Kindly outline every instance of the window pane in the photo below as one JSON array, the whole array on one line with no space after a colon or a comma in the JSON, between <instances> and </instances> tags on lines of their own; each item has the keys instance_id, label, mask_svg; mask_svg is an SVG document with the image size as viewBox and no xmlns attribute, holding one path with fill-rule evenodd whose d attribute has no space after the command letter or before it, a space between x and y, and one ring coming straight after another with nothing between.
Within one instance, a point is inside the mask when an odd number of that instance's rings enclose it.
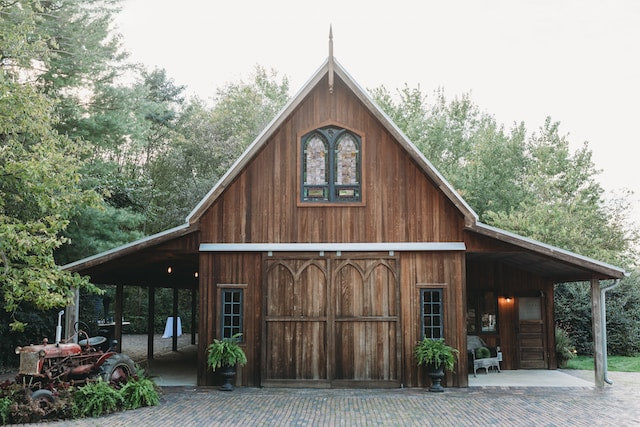
<instances>
[{"instance_id":1,"label":"window pane","mask_svg":"<svg viewBox=\"0 0 640 427\"><path fill-rule=\"evenodd\" d=\"M497 300L493 292L485 292L480 296L481 314L481 332L495 332L497 329Z\"/></svg>"},{"instance_id":2,"label":"window pane","mask_svg":"<svg viewBox=\"0 0 640 427\"><path fill-rule=\"evenodd\" d=\"M336 163L335 184L340 185L358 184L359 180L357 166L358 149L354 138L351 134L345 133L336 144Z\"/></svg>"},{"instance_id":3,"label":"window pane","mask_svg":"<svg viewBox=\"0 0 640 427\"><path fill-rule=\"evenodd\" d=\"M327 149L325 144L319 135L313 135L307 142L305 148L305 156L304 183L307 185L321 185L327 183Z\"/></svg>"}]
</instances>

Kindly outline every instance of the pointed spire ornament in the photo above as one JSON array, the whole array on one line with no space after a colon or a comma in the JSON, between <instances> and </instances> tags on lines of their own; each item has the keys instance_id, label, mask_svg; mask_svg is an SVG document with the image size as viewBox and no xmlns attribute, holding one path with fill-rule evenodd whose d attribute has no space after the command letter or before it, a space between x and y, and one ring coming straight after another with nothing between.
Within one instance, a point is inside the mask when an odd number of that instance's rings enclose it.
<instances>
[{"instance_id":1,"label":"pointed spire ornament","mask_svg":"<svg viewBox=\"0 0 640 427\"><path fill-rule=\"evenodd\" d=\"M333 92L334 80L334 69L333 46L333 39L332 26L330 23L329 42L329 50L328 67L328 71L329 91L332 95Z\"/></svg>"}]
</instances>

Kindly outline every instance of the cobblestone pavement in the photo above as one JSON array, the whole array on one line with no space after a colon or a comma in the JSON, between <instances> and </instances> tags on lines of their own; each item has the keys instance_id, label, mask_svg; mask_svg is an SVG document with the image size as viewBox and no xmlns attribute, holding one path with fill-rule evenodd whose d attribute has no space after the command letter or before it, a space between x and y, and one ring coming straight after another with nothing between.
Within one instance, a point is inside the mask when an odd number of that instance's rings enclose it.
<instances>
[{"instance_id":1,"label":"cobblestone pavement","mask_svg":"<svg viewBox=\"0 0 640 427\"><path fill-rule=\"evenodd\" d=\"M238 388L230 393L211 388L177 387L164 388L160 406L118 413L97 419L51 423L57 426L211 426L224 425L349 426L353 425L372 426L561 426L640 426L640 374L633 374L619 385L599 390L593 387L551 388L534 387L518 388L496 387L460 389L448 389L443 393L429 393L421 389L364 390L339 390Z\"/></svg>"}]
</instances>

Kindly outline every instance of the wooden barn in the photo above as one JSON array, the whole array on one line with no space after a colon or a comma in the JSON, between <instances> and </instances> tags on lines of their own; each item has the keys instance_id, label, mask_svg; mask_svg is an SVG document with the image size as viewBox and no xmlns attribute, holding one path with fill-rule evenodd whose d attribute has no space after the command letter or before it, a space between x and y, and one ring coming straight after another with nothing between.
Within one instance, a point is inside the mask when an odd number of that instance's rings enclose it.
<instances>
[{"instance_id":1,"label":"wooden barn","mask_svg":"<svg viewBox=\"0 0 640 427\"><path fill-rule=\"evenodd\" d=\"M590 280L593 291L595 344L601 344L600 324L601 280L623 278L625 270L480 223L472 209L331 55L188 216L184 225L63 267L92 277L93 283L154 287L165 286L197 290L198 330L198 385L212 384L213 376L206 368L205 351L211 340L240 332L249 363L238 372L237 384L247 386L355 387L419 387L430 381L414 361L413 348L422 337L444 338L448 344L461 350L456 372L446 377L447 386L464 387L468 385L466 344L468 335L480 335L489 345L502 347L502 369L555 369L553 297L554 283ZM596 356L601 374L602 353Z\"/></svg>"}]
</instances>

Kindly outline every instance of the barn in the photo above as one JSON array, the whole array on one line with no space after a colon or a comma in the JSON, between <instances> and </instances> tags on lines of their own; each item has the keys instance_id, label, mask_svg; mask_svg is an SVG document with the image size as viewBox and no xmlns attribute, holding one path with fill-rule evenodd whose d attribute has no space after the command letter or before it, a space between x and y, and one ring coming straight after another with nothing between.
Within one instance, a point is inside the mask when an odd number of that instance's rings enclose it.
<instances>
[{"instance_id":1,"label":"barn","mask_svg":"<svg viewBox=\"0 0 640 427\"><path fill-rule=\"evenodd\" d=\"M91 277L94 283L124 286L191 288L198 313L198 385L209 385L215 380L206 368L205 351L210 341L240 332L249 363L238 371L237 384L247 386L326 387L420 387L429 381L415 363L413 348L422 337L442 338L461 352L456 371L445 379L448 386L467 387L467 335L480 335L489 345L502 347L502 369L555 369L553 284L574 281L591 282L596 346L596 383L602 384L602 330L600 308L605 280L622 278L626 273L622 269L480 223L474 211L331 55L178 227L62 267ZM121 319L122 302L116 301L116 319ZM116 336L122 332L122 324L116 323Z\"/></svg>"}]
</instances>

